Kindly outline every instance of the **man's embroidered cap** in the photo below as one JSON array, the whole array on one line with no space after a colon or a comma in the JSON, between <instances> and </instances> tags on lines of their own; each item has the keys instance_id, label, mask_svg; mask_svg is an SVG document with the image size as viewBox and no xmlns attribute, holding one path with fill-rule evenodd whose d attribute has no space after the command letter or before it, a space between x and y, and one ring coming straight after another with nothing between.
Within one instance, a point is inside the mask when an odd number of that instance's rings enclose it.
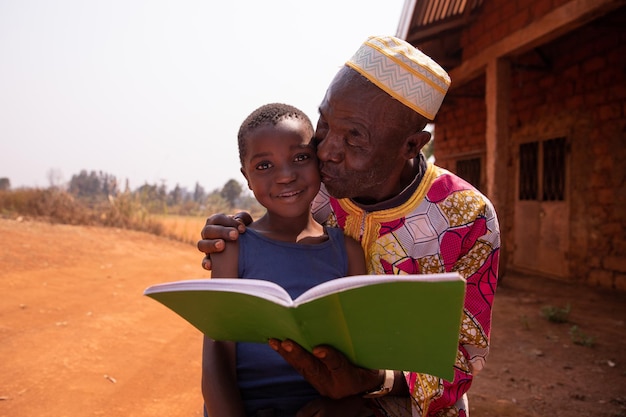
<instances>
[{"instance_id":1,"label":"man's embroidered cap","mask_svg":"<svg viewBox=\"0 0 626 417\"><path fill-rule=\"evenodd\" d=\"M390 36L381 37L373 36L365 41L346 65L352 68L397 100L430 120L433 120L442 103L450 84L450 78L445 70L428 56L407 42L398 38Z\"/></svg>"}]
</instances>

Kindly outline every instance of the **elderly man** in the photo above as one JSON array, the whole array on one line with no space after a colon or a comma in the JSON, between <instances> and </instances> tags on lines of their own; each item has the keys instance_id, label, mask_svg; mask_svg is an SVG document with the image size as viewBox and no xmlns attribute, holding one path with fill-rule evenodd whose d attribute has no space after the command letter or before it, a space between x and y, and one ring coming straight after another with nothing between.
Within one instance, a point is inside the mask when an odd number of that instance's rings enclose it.
<instances>
[{"instance_id":1,"label":"elderly man","mask_svg":"<svg viewBox=\"0 0 626 417\"><path fill-rule=\"evenodd\" d=\"M437 63L405 41L392 37L370 37L333 79L319 108L320 115L315 134L323 187L313 204L313 211L317 220L327 225L343 228L345 234L359 240L365 251L369 274L425 274L457 271L468 281L454 379L449 382L435 376L395 370L368 370L352 366L340 352L325 346L315 348L312 354L290 341L270 340L270 346L298 371L324 398L304 407L299 415L448 416L467 415L467 392L476 373L482 369L488 352L492 303L496 288L500 237L496 214L489 200L468 183L451 173L427 162L420 149L429 142L430 134L422 129L434 118L451 83L448 75ZM234 218L218 215L208 219L197 248L207 254L202 265L210 270L210 254L222 249L225 241L232 240L246 228ZM428 317L397 317L409 326L412 320L428 320Z\"/></svg>"}]
</instances>

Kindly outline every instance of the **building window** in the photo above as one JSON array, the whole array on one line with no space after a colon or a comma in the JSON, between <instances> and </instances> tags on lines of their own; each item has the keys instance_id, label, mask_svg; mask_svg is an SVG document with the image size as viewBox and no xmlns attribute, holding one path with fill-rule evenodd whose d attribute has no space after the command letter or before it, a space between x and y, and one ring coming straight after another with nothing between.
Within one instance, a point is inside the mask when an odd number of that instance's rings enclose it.
<instances>
[{"instance_id":1,"label":"building window","mask_svg":"<svg viewBox=\"0 0 626 417\"><path fill-rule=\"evenodd\" d=\"M536 200L538 197L538 142L532 142L528 143L520 144L520 155L519 192L519 200Z\"/></svg>"},{"instance_id":2,"label":"building window","mask_svg":"<svg viewBox=\"0 0 626 417\"><path fill-rule=\"evenodd\" d=\"M555 138L549 140L524 143L520 145L519 152L519 200L534 201L565 201L566 138Z\"/></svg>"},{"instance_id":3,"label":"building window","mask_svg":"<svg viewBox=\"0 0 626 417\"><path fill-rule=\"evenodd\" d=\"M469 159L459 160L456 163L456 171L457 175L465 180L471 184L478 189L480 189L481 177L481 158L479 157Z\"/></svg>"},{"instance_id":4,"label":"building window","mask_svg":"<svg viewBox=\"0 0 626 417\"><path fill-rule=\"evenodd\" d=\"M563 201L565 196L565 162L566 142L565 138L557 138L543 142L543 201Z\"/></svg>"}]
</instances>

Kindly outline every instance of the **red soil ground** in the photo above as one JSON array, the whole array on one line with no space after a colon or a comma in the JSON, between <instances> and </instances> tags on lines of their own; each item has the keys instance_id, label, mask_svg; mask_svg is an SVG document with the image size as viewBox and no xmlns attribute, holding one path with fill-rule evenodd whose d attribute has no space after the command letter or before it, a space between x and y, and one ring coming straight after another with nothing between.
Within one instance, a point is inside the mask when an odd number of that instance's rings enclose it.
<instances>
[{"instance_id":1,"label":"red soil ground","mask_svg":"<svg viewBox=\"0 0 626 417\"><path fill-rule=\"evenodd\" d=\"M53 225L37 222L0 219L0 280L2 287L0 304L0 417L33 416L43 417L82 416L130 417L135 416L201 416L200 371L201 334L155 301L142 296L143 290L152 283L210 276L200 266L201 255L193 246L138 232L92 227ZM626 416L626 294L573 286L536 277L509 274L501 283L496 297L492 335L492 352L486 369L477 377L470 393L471 416ZM547 305L562 308L569 304L571 308L567 323L557 324L544 319L540 310ZM593 347L575 344L569 332L576 325L584 342L593 339Z\"/></svg>"}]
</instances>

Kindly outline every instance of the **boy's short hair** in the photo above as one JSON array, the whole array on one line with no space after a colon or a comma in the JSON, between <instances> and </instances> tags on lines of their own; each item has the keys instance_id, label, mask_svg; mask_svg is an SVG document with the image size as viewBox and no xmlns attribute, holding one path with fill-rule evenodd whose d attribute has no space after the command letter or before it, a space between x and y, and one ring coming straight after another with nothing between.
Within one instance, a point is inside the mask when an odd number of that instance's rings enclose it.
<instances>
[{"instance_id":1,"label":"boy's short hair","mask_svg":"<svg viewBox=\"0 0 626 417\"><path fill-rule=\"evenodd\" d=\"M311 139L314 134L314 129L311 121L305 113L296 107L282 103L270 103L262 106L253 111L241 124L238 134L238 143L240 162L243 167L243 162L246 152L246 138L249 133L262 126L270 125L273 126L286 119L294 119L301 120L310 131Z\"/></svg>"}]
</instances>

